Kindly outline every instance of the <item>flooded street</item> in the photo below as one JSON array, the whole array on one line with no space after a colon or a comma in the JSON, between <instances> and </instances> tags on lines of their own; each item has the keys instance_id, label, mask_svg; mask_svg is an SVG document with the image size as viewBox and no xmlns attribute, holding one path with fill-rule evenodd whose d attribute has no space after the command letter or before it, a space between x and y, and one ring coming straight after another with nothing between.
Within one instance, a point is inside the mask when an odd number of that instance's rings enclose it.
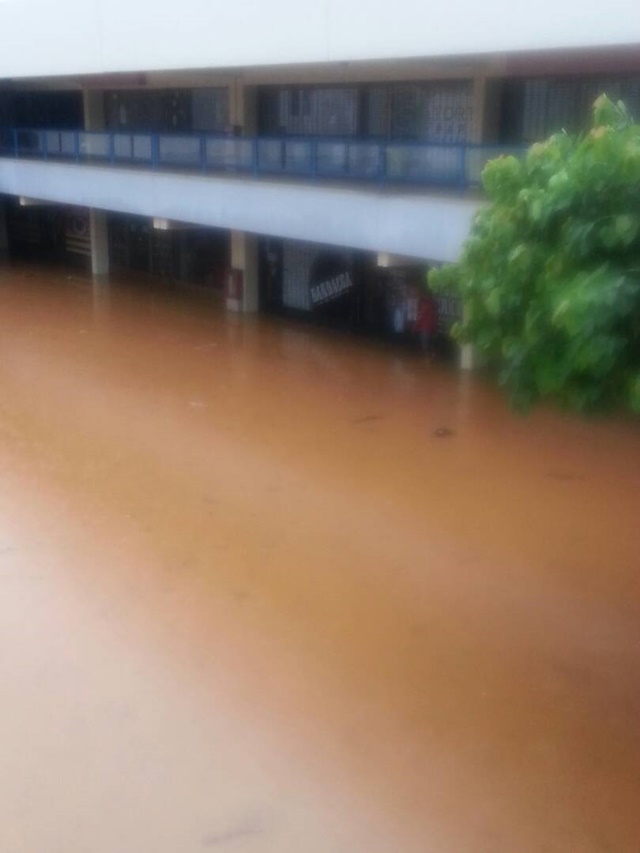
<instances>
[{"instance_id":1,"label":"flooded street","mask_svg":"<svg viewBox=\"0 0 640 853\"><path fill-rule=\"evenodd\" d=\"M519 419L488 383L423 361L418 355L276 319L228 316L210 296L173 291L144 281L98 284L68 271L0 266L0 733L0 850L10 853L185 853L208 850L278 853L635 853L640 843L640 426L623 418L590 422L544 410Z\"/></svg>"}]
</instances>

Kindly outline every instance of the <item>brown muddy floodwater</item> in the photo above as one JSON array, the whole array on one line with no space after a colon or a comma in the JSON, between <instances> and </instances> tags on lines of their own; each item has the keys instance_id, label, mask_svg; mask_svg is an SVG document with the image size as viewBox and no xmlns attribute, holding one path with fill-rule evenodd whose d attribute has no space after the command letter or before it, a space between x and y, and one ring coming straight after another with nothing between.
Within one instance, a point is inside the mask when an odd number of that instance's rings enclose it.
<instances>
[{"instance_id":1,"label":"brown muddy floodwater","mask_svg":"<svg viewBox=\"0 0 640 853\"><path fill-rule=\"evenodd\" d=\"M512 415L491 387L390 348L272 319L229 317L209 298L138 281L98 285L66 271L13 266L0 269L0 847L1 853L185 853L214 850L279 853L636 853L640 848L640 427L624 419L589 423L542 410L525 420Z\"/></svg>"}]
</instances>

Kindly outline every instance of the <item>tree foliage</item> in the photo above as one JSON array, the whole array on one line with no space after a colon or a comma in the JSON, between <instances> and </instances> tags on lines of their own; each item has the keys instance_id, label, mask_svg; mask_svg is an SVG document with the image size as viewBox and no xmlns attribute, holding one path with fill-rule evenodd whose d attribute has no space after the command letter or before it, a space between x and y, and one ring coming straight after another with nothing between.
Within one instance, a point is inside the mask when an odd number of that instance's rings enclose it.
<instances>
[{"instance_id":1,"label":"tree foliage","mask_svg":"<svg viewBox=\"0 0 640 853\"><path fill-rule=\"evenodd\" d=\"M508 155L489 162L483 173L483 184L491 203L478 214L459 263L432 272L429 283L438 291L456 289L464 304L464 320L455 332L461 342L473 343L496 368L515 405L525 408L541 398L551 397L561 404L584 412L622 406L640 412L640 126L633 123L623 103L614 104L603 94L594 105L592 130L576 136L561 132L542 143L533 145L522 160Z\"/></svg>"}]
</instances>

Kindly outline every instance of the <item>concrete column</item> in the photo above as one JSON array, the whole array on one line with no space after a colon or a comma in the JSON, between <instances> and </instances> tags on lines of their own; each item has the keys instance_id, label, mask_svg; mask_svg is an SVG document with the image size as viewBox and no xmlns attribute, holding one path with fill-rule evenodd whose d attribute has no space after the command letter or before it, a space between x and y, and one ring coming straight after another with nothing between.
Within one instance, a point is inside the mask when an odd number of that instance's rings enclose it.
<instances>
[{"instance_id":1,"label":"concrete column","mask_svg":"<svg viewBox=\"0 0 640 853\"><path fill-rule=\"evenodd\" d=\"M482 76L474 77L473 84L473 118L470 142L478 144L483 142L484 138L487 83L486 77Z\"/></svg>"},{"instance_id":2,"label":"concrete column","mask_svg":"<svg viewBox=\"0 0 640 853\"><path fill-rule=\"evenodd\" d=\"M109 254L107 216L104 211L90 209L90 228L92 275L97 276L106 276L109 272ZM100 90L89 90L85 89L83 93L84 123L85 130L98 132L104 130L105 126L104 93Z\"/></svg>"},{"instance_id":3,"label":"concrete column","mask_svg":"<svg viewBox=\"0 0 640 853\"><path fill-rule=\"evenodd\" d=\"M246 136L254 136L257 132L257 97L255 87L249 87L245 85L241 78L236 78L229 88L229 122L239 135Z\"/></svg>"},{"instance_id":4,"label":"concrete column","mask_svg":"<svg viewBox=\"0 0 640 853\"><path fill-rule=\"evenodd\" d=\"M92 90L84 89L83 94L84 124L84 129L88 131L100 131L105 129L104 94L102 90Z\"/></svg>"},{"instance_id":5,"label":"concrete column","mask_svg":"<svg viewBox=\"0 0 640 853\"><path fill-rule=\"evenodd\" d=\"M498 144L500 132L501 112L502 97L504 85L502 80L497 79L487 78L484 82L483 109L481 133L479 141L486 144Z\"/></svg>"},{"instance_id":6,"label":"concrete column","mask_svg":"<svg viewBox=\"0 0 640 853\"><path fill-rule=\"evenodd\" d=\"M6 213L4 201L0 197L0 261L8 257L9 253L8 235L6 221Z\"/></svg>"},{"instance_id":7,"label":"concrete column","mask_svg":"<svg viewBox=\"0 0 640 853\"><path fill-rule=\"evenodd\" d=\"M497 133L497 116L498 92L495 82L484 76L476 76L473 81L473 123L470 141L477 144L488 143L495 141ZM471 371L479 369L483 364L483 359L474 346L466 343L459 349L459 366L462 371ZM480 156L477 163L470 156L467 163L468 172L479 181L484 159Z\"/></svg>"},{"instance_id":8,"label":"concrete column","mask_svg":"<svg viewBox=\"0 0 640 853\"><path fill-rule=\"evenodd\" d=\"M468 371L478 370L484 366L485 362L483 357L476 347L471 344L463 344L459 350L459 366L461 370Z\"/></svg>"},{"instance_id":9,"label":"concrete column","mask_svg":"<svg viewBox=\"0 0 640 853\"><path fill-rule=\"evenodd\" d=\"M477 144L496 144L499 138L500 122L500 109L503 84L501 80L483 76L476 76L473 81L473 120L470 141Z\"/></svg>"},{"instance_id":10,"label":"concrete column","mask_svg":"<svg viewBox=\"0 0 640 853\"><path fill-rule=\"evenodd\" d=\"M109 272L109 255L108 232L107 216L106 212L94 209L90 209L90 230L92 274L95 276L106 276Z\"/></svg>"},{"instance_id":11,"label":"concrete column","mask_svg":"<svg viewBox=\"0 0 640 853\"><path fill-rule=\"evenodd\" d=\"M477 350L472 344L465 344L460 347L459 362L460 369L466 371L472 371L477 369L481 366Z\"/></svg>"},{"instance_id":12,"label":"concrete column","mask_svg":"<svg viewBox=\"0 0 640 853\"><path fill-rule=\"evenodd\" d=\"M103 277L94 277L92 285L93 315L95 326L103 326L108 324L110 318L111 296L111 289L108 278Z\"/></svg>"},{"instance_id":13,"label":"concrete column","mask_svg":"<svg viewBox=\"0 0 640 853\"><path fill-rule=\"evenodd\" d=\"M253 235L238 231L231 231L231 268L230 283L227 289L226 305L228 310L237 312L254 313L258 311L259 305L258 260L258 251L257 238Z\"/></svg>"}]
</instances>

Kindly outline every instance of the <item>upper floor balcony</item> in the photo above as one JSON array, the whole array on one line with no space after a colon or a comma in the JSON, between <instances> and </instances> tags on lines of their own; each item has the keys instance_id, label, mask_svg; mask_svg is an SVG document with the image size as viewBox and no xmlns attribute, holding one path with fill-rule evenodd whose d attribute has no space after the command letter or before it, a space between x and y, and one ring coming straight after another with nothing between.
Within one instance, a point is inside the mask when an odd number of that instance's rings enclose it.
<instances>
[{"instance_id":1,"label":"upper floor balcony","mask_svg":"<svg viewBox=\"0 0 640 853\"><path fill-rule=\"evenodd\" d=\"M319 137L241 137L194 134L164 134L9 128L0 130L0 193L59 203L167 219L206 226L393 254L436 262L456 261L478 209L483 203L479 185L483 165L493 156L521 149L479 145L445 145Z\"/></svg>"},{"instance_id":2,"label":"upper floor balcony","mask_svg":"<svg viewBox=\"0 0 640 853\"><path fill-rule=\"evenodd\" d=\"M284 178L312 182L328 181L377 186L395 185L406 188L465 190L479 188L482 171L488 160L505 153L521 153L521 147L466 144L431 144L416 142L318 137L237 137L226 135L124 132L92 132L73 130L0 128L0 156L22 159L51 160L82 164L134 167L145 170L190 172L206 175L228 175L258 178Z\"/></svg>"}]
</instances>

